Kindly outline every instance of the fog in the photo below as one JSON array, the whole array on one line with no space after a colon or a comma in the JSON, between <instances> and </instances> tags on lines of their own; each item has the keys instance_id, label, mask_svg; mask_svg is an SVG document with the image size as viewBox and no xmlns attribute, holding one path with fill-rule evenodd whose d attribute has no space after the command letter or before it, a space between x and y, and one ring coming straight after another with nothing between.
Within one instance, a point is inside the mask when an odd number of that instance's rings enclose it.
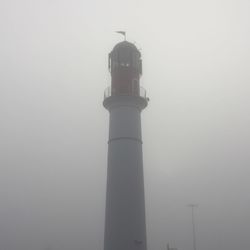
<instances>
[{"instance_id":1,"label":"fog","mask_svg":"<svg viewBox=\"0 0 250 250\"><path fill-rule=\"evenodd\" d=\"M192 235L191 210L187 205L191 203L200 204L195 210L197 250L250 250L250 198L249 194L250 132L249 100L250 92L250 2L246 0L172 1L112 0L101 1L73 0L0 0L0 189L0 250L101 250L103 246L107 157L108 113L102 106L103 92L110 83L107 61L108 54L116 43L121 42L123 37L113 31L126 29L128 41L135 43L142 53L143 71L141 83L150 99L149 106L142 112L142 121L148 250L165 250L168 243L179 250L193 250Z\"/></svg>"}]
</instances>

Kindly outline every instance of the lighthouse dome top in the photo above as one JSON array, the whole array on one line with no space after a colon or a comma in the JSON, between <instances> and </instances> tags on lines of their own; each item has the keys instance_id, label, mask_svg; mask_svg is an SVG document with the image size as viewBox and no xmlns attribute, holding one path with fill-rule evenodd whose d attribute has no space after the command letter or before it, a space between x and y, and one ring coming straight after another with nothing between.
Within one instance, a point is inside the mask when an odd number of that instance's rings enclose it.
<instances>
[{"instance_id":1,"label":"lighthouse dome top","mask_svg":"<svg viewBox=\"0 0 250 250\"><path fill-rule=\"evenodd\" d=\"M132 43L127 41L122 41L124 42L121 42L115 45L113 49L114 50L127 49L134 50L138 52L139 52L139 51L136 46Z\"/></svg>"}]
</instances>

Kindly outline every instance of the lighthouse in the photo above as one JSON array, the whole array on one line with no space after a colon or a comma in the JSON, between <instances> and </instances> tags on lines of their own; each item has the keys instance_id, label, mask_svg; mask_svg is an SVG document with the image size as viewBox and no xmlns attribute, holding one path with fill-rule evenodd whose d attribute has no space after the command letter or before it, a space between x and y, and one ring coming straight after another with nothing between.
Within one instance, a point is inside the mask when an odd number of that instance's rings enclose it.
<instances>
[{"instance_id":1,"label":"lighthouse","mask_svg":"<svg viewBox=\"0 0 250 250\"><path fill-rule=\"evenodd\" d=\"M124 41L117 44L109 54L109 68L111 75L111 86L105 89L103 105L109 112L110 117L109 122L108 156L107 179L104 244L104 250L147 250L146 233L145 208L143 166L142 140L141 127L141 113L148 103L146 92L140 85L140 78L142 74L142 65L141 54L134 44Z\"/></svg>"}]
</instances>

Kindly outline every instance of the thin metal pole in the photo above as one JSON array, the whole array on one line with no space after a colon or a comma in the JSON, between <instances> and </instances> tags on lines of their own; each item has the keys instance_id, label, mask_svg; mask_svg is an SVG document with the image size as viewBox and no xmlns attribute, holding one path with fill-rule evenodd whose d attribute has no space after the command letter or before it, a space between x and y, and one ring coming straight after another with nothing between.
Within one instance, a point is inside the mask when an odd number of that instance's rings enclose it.
<instances>
[{"instance_id":1,"label":"thin metal pole","mask_svg":"<svg viewBox=\"0 0 250 250\"><path fill-rule=\"evenodd\" d=\"M192 222L193 238L193 246L194 250L197 250L196 245L196 234L195 227L194 212L194 208L197 208L198 206L199 205L191 204L189 205L187 205L191 208L192 216Z\"/></svg>"}]
</instances>

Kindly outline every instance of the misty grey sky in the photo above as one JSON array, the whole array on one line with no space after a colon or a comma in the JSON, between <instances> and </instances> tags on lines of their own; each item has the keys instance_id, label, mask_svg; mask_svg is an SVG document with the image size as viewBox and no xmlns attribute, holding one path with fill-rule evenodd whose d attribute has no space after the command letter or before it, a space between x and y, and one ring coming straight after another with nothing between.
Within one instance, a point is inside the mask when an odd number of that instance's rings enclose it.
<instances>
[{"instance_id":1,"label":"misty grey sky","mask_svg":"<svg viewBox=\"0 0 250 250\"><path fill-rule=\"evenodd\" d=\"M141 83L147 90L150 101L148 108L142 114L148 245L148 250L164 250L167 242L181 250L192 250L191 212L187 204L198 203L200 207L196 210L197 250L250 250L250 198L249 194L250 132L249 100L250 92L250 4L248 0L170 1L70 0L0 0L0 184L0 250L34 250L38 249L75 250L101 250L103 245L108 125L108 112L102 107L103 91L110 83L110 76L107 67L107 56L114 45L123 39L114 30L127 30L128 40L137 44L143 55L143 75Z\"/></svg>"}]
</instances>

